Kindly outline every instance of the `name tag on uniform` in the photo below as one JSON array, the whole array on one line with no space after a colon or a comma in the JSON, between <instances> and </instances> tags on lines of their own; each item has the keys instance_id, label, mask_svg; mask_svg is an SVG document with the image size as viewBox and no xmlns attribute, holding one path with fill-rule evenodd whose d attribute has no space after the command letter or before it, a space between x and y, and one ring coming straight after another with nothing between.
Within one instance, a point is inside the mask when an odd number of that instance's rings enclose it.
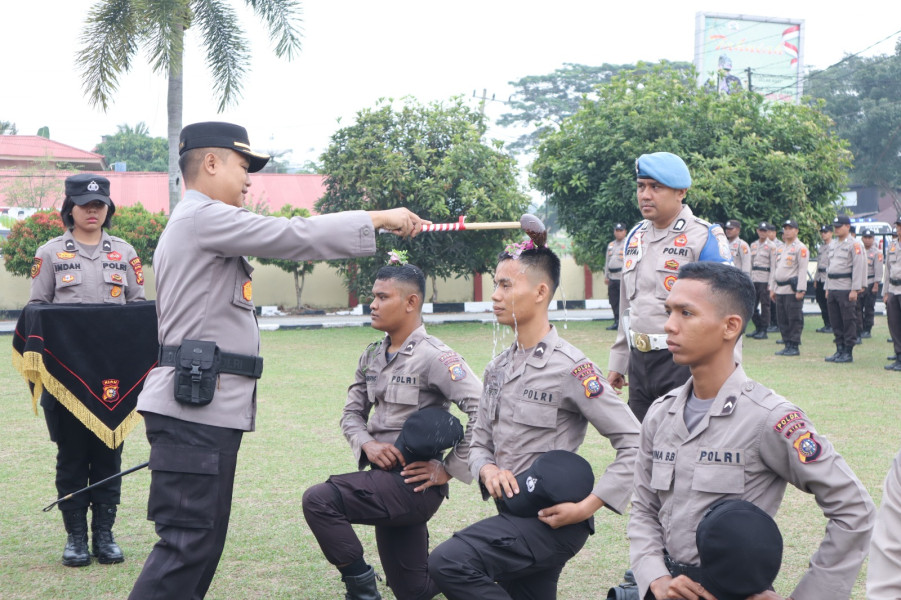
<instances>
[{"instance_id":1,"label":"name tag on uniform","mask_svg":"<svg viewBox=\"0 0 901 600\"><path fill-rule=\"evenodd\" d=\"M696 462L706 464L745 465L745 449L721 448L701 448Z\"/></svg>"}]
</instances>

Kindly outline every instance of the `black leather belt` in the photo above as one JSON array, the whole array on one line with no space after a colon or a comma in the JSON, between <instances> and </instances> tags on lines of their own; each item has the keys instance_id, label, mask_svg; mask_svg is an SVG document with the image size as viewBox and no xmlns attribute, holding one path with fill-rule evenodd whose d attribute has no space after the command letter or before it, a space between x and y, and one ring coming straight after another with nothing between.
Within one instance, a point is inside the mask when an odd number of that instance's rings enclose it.
<instances>
[{"instance_id":1,"label":"black leather belt","mask_svg":"<svg viewBox=\"0 0 901 600\"><path fill-rule=\"evenodd\" d=\"M827 269L825 268L827 267L817 268L817 272L821 272L825 273Z\"/></svg>"},{"instance_id":2,"label":"black leather belt","mask_svg":"<svg viewBox=\"0 0 901 600\"><path fill-rule=\"evenodd\" d=\"M621 271L622 271L622 267L618 268L608 268L608 271L611 273L617 273Z\"/></svg>"},{"instance_id":3,"label":"black leather belt","mask_svg":"<svg viewBox=\"0 0 901 600\"><path fill-rule=\"evenodd\" d=\"M762 271L769 272L770 270L770 268L764 267L752 266L752 270Z\"/></svg>"},{"instance_id":4,"label":"black leather belt","mask_svg":"<svg viewBox=\"0 0 901 600\"><path fill-rule=\"evenodd\" d=\"M791 286L793 287L797 285L798 281L797 277L793 277L788 280L782 281L776 280L775 283L780 286Z\"/></svg>"},{"instance_id":5,"label":"black leather belt","mask_svg":"<svg viewBox=\"0 0 901 600\"><path fill-rule=\"evenodd\" d=\"M828 273L827 276L830 279L835 279L850 278L852 277L852 273Z\"/></svg>"},{"instance_id":6,"label":"black leather belt","mask_svg":"<svg viewBox=\"0 0 901 600\"><path fill-rule=\"evenodd\" d=\"M891 285L901 285L901 279L896 279L890 278L889 280Z\"/></svg>"},{"instance_id":7,"label":"black leather belt","mask_svg":"<svg viewBox=\"0 0 901 600\"><path fill-rule=\"evenodd\" d=\"M260 378L263 370L263 358L259 356L236 354L220 352L220 365L219 372L233 374L255 378ZM179 348L178 346L161 347L158 357L159 361L159 366L176 366L175 356Z\"/></svg>"}]
</instances>

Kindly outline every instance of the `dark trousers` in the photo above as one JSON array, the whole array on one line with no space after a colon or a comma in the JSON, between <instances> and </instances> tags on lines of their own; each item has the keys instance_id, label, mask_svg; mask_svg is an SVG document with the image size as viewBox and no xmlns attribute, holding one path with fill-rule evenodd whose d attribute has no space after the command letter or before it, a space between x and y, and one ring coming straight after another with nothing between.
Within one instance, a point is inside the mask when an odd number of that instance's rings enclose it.
<instances>
[{"instance_id":1,"label":"dark trousers","mask_svg":"<svg viewBox=\"0 0 901 600\"><path fill-rule=\"evenodd\" d=\"M118 473L121 469L121 457L124 444L115 449L111 449L64 407L50 393L44 392L40 400L51 441L57 443L56 474L55 480L58 497L62 497ZM91 504L111 504L116 505L120 504L121 477L92 490L75 496L58 504L60 510L74 510L85 508Z\"/></svg>"},{"instance_id":2,"label":"dark trousers","mask_svg":"<svg viewBox=\"0 0 901 600\"><path fill-rule=\"evenodd\" d=\"M857 304L849 299L850 290L829 290L828 304L830 313L830 318L834 332L835 345L842 345L850 349L856 344L857 334Z\"/></svg>"},{"instance_id":3,"label":"dark trousers","mask_svg":"<svg viewBox=\"0 0 901 600\"><path fill-rule=\"evenodd\" d=\"M752 320L757 330L765 330L770 326L771 310L769 291L767 282L754 282L754 286L757 293L757 298L758 306L755 310Z\"/></svg>"},{"instance_id":4,"label":"dark trousers","mask_svg":"<svg viewBox=\"0 0 901 600\"><path fill-rule=\"evenodd\" d=\"M889 331L893 342L894 351L897 356L901 356L901 294L890 294L886 303L887 317Z\"/></svg>"},{"instance_id":5,"label":"dark trousers","mask_svg":"<svg viewBox=\"0 0 901 600\"><path fill-rule=\"evenodd\" d=\"M230 514L237 457L243 431L193 423L153 413L144 413L146 432L151 447L150 456L151 481L148 502L148 519L154 521L160 540L155 544L129 597L133 600L198 600L204 598L215 573L224 547Z\"/></svg>"},{"instance_id":6,"label":"dark trousers","mask_svg":"<svg viewBox=\"0 0 901 600\"><path fill-rule=\"evenodd\" d=\"M429 558L429 573L440 589L449 600L554 600L557 596L557 582L564 566L584 545L593 528L593 518L584 522L553 529L535 517L517 517L506 513L480 521L458 532L434 549Z\"/></svg>"},{"instance_id":7,"label":"dark trousers","mask_svg":"<svg viewBox=\"0 0 901 600\"><path fill-rule=\"evenodd\" d=\"M399 600L427 600L437 595L438 589L429 577L427 568L429 539L427 522L435 514L447 493L447 486L433 486L420 493L413 492L415 485L404 483L398 472L371 470L332 476L324 483L311 486L303 495L302 503L304 516L328 561L337 566L343 566L363 558L363 548L351 524L374 525L380 560L386 574L387 583Z\"/></svg>"},{"instance_id":8,"label":"dark trousers","mask_svg":"<svg viewBox=\"0 0 901 600\"><path fill-rule=\"evenodd\" d=\"M776 299L777 311L780 316L779 320L780 330L783 340L787 343L799 344L801 340L801 335L803 328L803 299L797 300L795 294L777 294Z\"/></svg>"},{"instance_id":9,"label":"dark trousers","mask_svg":"<svg viewBox=\"0 0 901 600\"><path fill-rule=\"evenodd\" d=\"M607 287L608 293L608 297L614 317L614 322L619 324L620 312L620 306L621 280L616 280L610 279Z\"/></svg>"},{"instance_id":10,"label":"dark trousers","mask_svg":"<svg viewBox=\"0 0 901 600\"><path fill-rule=\"evenodd\" d=\"M650 405L657 399L671 390L684 384L690 378L690 367L682 365L677 365L672 358L672 354L667 350L657 350L644 353L633 348L630 352L630 356L628 372L629 396L628 405L640 422L644 419Z\"/></svg>"},{"instance_id":11,"label":"dark trousers","mask_svg":"<svg viewBox=\"0 0 901 600\"><path fill-rule=\"evenodd\" d=\"M815 298L820 310L825 327L831 327L831 323L828 308L825 290L825 281L817 281L815 285Z\"/></svg>"},{"instance_id":12,"label":"dark trousers","mask_svg":"<svg viewBox=\"0 0 901 600\"><path fill-rule=\"evenodd\" d=\"M858 303L860 315L859 331L871 331L874 325L875 320L875 305L877 297L876 293L872 292L873 283L869 283L866 287L864 292L859 294L858 299Z\"/></svg>"}]
</instances>

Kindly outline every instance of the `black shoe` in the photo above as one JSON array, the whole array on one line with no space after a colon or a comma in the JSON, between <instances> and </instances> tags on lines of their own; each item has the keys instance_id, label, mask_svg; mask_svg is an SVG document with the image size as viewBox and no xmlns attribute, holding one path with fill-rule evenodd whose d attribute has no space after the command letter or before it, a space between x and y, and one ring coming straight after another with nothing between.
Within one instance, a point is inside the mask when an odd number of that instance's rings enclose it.
<instances>
[{"instance_id":1,"label":"black shoe","mask_svg":"<svg viewBox=\"0 0 901 600\"><path fill-rule=\"evenodd\" d=\"M798 344L794 343L787 343L783 356L799 356L800 354Z\"/></svg>"},{"instance_id":2,"label":"black shoe","mask_svg":"<svg viewBox=\"0 0 901 600\"><path fill-rule=\"evenodd\" d=\"M859 334L856 339L855 341L855 345L862 345L862 338Z\"/></svg>"},{"instance_id":3,"label":"black shoe","mask_svg":"<svg viewBox=\"0 0 901 600\"><path fill-rule=\"evenodd\" d=\"M101 564L116 564L124 561L124 555L121 549L115 541L112 531L116 516L117 505L92 505L92 522L91 526L92 534L92 547L93 553Z\"/></svg>"},{"instance_id":4,"label":"black shoe","mask_svg":"<svg viewBox=\"0 0 901 600\"><path fill-rule=\"evenodd\" d=\"M758 330L753 333L753 334L749 336L750 338L759 340L763 340L768 338L767 334L765 330Z\"/></svg>"},{"instance_id":5,"label":"black shoe","mask_svg":"<svg viewBox=\"0 0 901 600\"><path fill-rule=\"evenodd\" d=\"M342 580L345 584L347 592L345 596L345 600L381 600L382 598L378 590L376 581L378 576L372 567L368 565L368 569L363 574L356 576L343 576Z\"/></svg>"},{"instance_id":6,"label":"black shoe","mask_svg":"<svg viewBox=\"0 0 901 600\"><path fill-rule=\"evenodd\" d=\"M818 333L824 333L829 334L833 333L833 329L829 325L816 329L817 334Z\"/></svg>"},{"instance_id":7,"label":"black shoe","mask_svg":"<svg viewBox=\"0 0 901 600\"><path fill-rule=\"evenodd\" d=\"M773 325L771 324L767 329L766 331L769 333L770 332L777 332L780 330L779 329L778 325Z\"/></svg>"},{"instance_id":8,"label":"black shoe","mask_svg":"<svg viewBox=\"0 0 901 600\"><path fill-rule=\"evenodd\" d=\"M861 333L860 337L864 339L868 339L872 337L871 332L872 331L866 330Z\"/></svg>"},{"instance_id":9,"label":"black shoe","mask_svg":"<svg viewBox=\"0 0 901 600\"><path fill-rule=\"evenodd\" d=\"M612 331L618 330L619 326L618 323L615 322L609 326L606 327L606 330L611 331Z\"/></svg>"},{"instance_id":10,"label":"black shoe","mask_svg":"<svg viewBox=\"0 0 901 600\"><path fill-rule=\"evenodd\" d=\"M901 361L901 357L898 356L900 355L890 355L886 357L886 360L895 361Z\"/></svg>"},{"instance_id":11,"label":"black shoe","mask_svg":"<svg viewBox=\"0 0 901 600\"><path fill-rule=\"evenodd\" d=\"M838 363L853 363L853 357L852 352L850 348L847 348L843 354L836 358L833 362Z\"/></svg>"},{"instance_id":12,"label":"black shoe","mask_svg":"<svg viewBox=\"0 0 901 600\"><path fill-rule=\"evenodd\" d=\"M87 518L87 507L79 509L62 511L65 527L68 534L66 545L62 557L62 565L72 567L80 567L90 565L91 559L88 549Z\"/></svg>"},{"instance_id":13,"label":"black shoe","mask_svg":"<svg viewBox=\"0 0 901 600\"><path fill-rule=\"evenodd\" d=\"M776 341L776 344L783 345L785 344L785 340L784 339L780 339Z\"/></svg>"},{"instance_id":14,"label":"black shoe","mask_svg":"<svg viewBox=\"0 0 901 600\"><path fill-rule=\"evenodd\" d=\"M823 359L827 362L835 362L844 352L844 347L841 345L836 345L836 352L832 355Z\"/></svg>"},{"instance_id":15,"label":"black shoe","mask_svg":"<svg viewBox=\"0 0 901 600\"><path fill-rule=\"evenodd\" d=\"M884 366L884 369L890 371L901 371L901 360L895 360L895 362L891 364Z\"/></svg>"}]
</instances>

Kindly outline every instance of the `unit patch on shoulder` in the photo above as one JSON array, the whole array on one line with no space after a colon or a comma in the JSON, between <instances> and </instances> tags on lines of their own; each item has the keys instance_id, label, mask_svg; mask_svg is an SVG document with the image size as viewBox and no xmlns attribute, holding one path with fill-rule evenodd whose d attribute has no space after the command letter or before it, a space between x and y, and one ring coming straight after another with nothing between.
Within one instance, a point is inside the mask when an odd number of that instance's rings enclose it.
<instances>
[{"instance_id":1,"label":"unit patch on shoulder","mask_svg":"<svg viewBox=\"0 0 901 600\"><path fill-rule=\"evenodd\" d=\"M73 252L64 251L60 251L62 252L57 252L56 255L59 259L66 260L74 258L77 254Z\"/></svg>"},{"instance_id":2,"label":"unit patch on shoulder","mask_svg":"<svg viewBox=\"0 0 901 600\"><path fill-rule=\"evenodd\" d=\"M36 257L33 259L33 263L30 270L30 274L32 279L36 278L40 272L42 263L42 259Z\"/></svg>"},{"instance_id":3,"label":"unit patch on shoulder","mask_svg":"<svg viewBox=\"0 0 901 600\"><path fill-rule=\"evenodd\" d=\"M780 419L773 428L775 432L781 432L790 424L795 421L801 420L803 418L803 414L799 411L794 411L787 414Z\"/></svg>"},{"instance_id":4,"label":"unit patch on shoulder","mask_svg":"<svg viewBox=\"0 0 901 600\"><path fill-rule=\"evenodd\" d=\"M675 238L674 242L674 246L679 247L683 247L687 245L687 238L685 234L682 234Z\"/></svg>"},{"instance_id":5,"label":"unit patch on shoulder","mask_svg":"<svg viewBox=\"0 0 901 600\"><path fill-rule=\"evenodd\" d=\"M585 389L585 393L586 397L593 398L599 396L603 391L603 387L600 382L598 376L594 375L583 380L582 383Z\"/></svg>"},{"instance_id":6,"label":"unit patch on shoulder","mask_svg":"<svg viewBox=\"0 0 901 600\"><path fill-rule=\"evenodd\" d=\"M800 252L800 254L802 258L807 257L807 250L806 248L802 248Z\"/></svg>"},{"instance_id":7,"label":"unit patch on shoulder","mask_svg":"<svg viewBox=\"0 0 901 600\"><path fill-rule=\"evenodd\" d=\"M747 246L742 246L742 251L744 254L748 254L749 250L749 247Z\"/></svg>"},{"instance_id":8,"label":"unit patch on shoulder","mask_svg":"<svg viewBox=\"0 0 901 600\"><path fill-rule=\"evenodd\" d=\"M466 376L466 370L463 368L461 363L456 363L449 366L448 367L452 381L458 381L463 380Z\"/></svg>"},{"instance_id":9,"label":"unit patch on shoulder","mask_svg":"<svg viewBox=\"0 0 901 600\"><path fill-rule=\"evenodd\" d=\"M820 457L822 448L819 442L814 439L813 433L807 431L797 439L793 444L798 453L799 458L803 464L814 462Z\"/></svg>"},{"instance_id":10,"label":"unit patch on shoulder","mask_svg":"<svg viewBox=\"0 0 901 600\"><path fill-rule=\"evenodd\" d=\"M134 257L129 263L133 268L136 278L136 283L139 285L143 285L144 281L143 273L142 269L142 265L139 257Z\"/></svg>"},{"instance_id":11,"label":"unit patch on shoulder","mask_svg":"<svg viewBox=\"0 0 901 600\"><path fill-rule=\"evenodd\" d=\"M674 275L670 275L665 277L663 283L664 287L667 291L671 291L673 286L677 280L677 277Z\"/></svg>"},{"instance_id":12,"label":"unit patch on shoulder","mask_svg":"<svg viewBox=\"0 0 901 600\"><path fill-rule=\"evenodd\" d=\"M248 279L242 286L242 296L244 300L248 302L252 301L252 281Z\"/></svg>"}]
</instances>

